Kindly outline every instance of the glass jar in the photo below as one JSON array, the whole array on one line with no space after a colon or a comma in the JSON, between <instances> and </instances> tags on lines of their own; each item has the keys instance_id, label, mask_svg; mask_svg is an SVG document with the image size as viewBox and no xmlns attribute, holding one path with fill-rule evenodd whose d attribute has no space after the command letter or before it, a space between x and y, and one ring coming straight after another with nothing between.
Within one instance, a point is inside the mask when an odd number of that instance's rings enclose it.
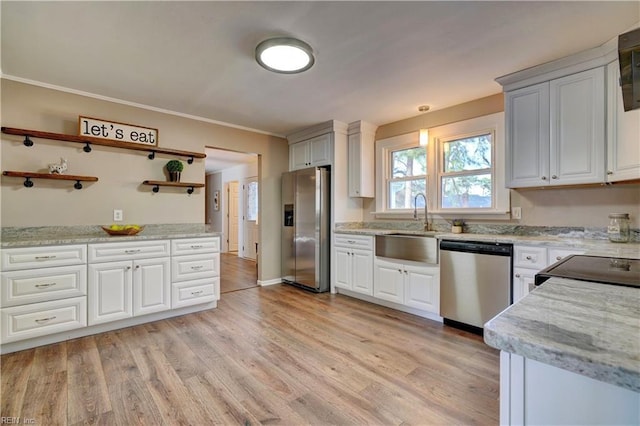
<instances>
[{"instance_id":1,"label":"glass jar","mask_svg":"<svg viewBox=\"0 0 640 426\"><path fill-rule=\"evenodd\" d=\"M629 241L629 214L625 213L610 213L609 218L608 234L610 242L623 243Z\"/></svg>"}]
</instances>

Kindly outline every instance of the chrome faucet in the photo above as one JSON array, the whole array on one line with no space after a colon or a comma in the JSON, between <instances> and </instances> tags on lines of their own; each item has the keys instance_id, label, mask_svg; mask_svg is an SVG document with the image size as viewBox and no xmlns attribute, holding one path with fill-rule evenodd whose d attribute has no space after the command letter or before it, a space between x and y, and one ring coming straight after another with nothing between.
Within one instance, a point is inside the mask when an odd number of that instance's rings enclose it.
<instances>
[{"instance_id":1,"label":"chrome faucet","mask_svg":"<svg viewBox=\"0 0 640 426\"><path fill-rule=\"evenodd\" d=\"M414 211L413 216L414 220L418 220L417 209L417 200L418 196L422 196L424 200L425 204L424 209L424 230L426 231L430 231L430 228L428 218L428 202L424 193L419 193L415 195L414 200Z\"/></svg>"}]
</instances>

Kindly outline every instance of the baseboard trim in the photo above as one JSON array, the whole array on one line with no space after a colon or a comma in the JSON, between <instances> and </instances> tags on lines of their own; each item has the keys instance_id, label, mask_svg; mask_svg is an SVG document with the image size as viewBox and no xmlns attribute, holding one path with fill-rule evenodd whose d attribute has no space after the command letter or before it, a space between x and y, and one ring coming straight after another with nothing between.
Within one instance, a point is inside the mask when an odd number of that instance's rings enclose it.
<instances>
[{"instance_id":1,"label":"baseboard trim","mask_svg":"<svg viewBox=\"0 0 640 426\"><path fill-rule=\"evenodd\" d=\"M280 278L275 278L277 279L265 280L258 280L257 283L260 286L268 286L282 283L282 279Z\"/></svg>"}]
</instances>

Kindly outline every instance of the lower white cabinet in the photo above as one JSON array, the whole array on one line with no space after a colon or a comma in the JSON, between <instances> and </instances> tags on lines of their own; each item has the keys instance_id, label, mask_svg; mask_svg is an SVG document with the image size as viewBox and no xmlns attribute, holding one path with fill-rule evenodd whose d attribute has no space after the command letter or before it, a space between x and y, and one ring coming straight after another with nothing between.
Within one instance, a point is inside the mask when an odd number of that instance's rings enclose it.
<instances>
[{"instance_id":1,"label":"lower white cabinet","mask_svg":"<svg viewBox=\"0 0 640 426\"><path fill-rule=\"evenodd\" d=\"M535 275L541 270L552 264L561 260L570 255L584 253L584 250L562 247L555 247L549 248L541 246L526 246L516 245L514 248L514 260L513 277L512 281L513 285L513 301L514 303L526 295L535 288Z\"/></svg>"},{"instance_id":2,"label":"lower white cabinet","mask_svg":"<svg viewBox=\"0 0 640 426\"><path fill-rule=\"evenodd\" d=\"M171 279L171 297L173 309L216 301L220 299L220 271L219 236L218 237L204 238L172 240Z\"/></svg>"},{"instance_id":3,"label":"lower white cabinet","mask_svg":"<svg viewBox=\"0 0 640 426\"><path fill-rule=\"evenodd\" d=\"M212 279L210 278L174 283L172 289L172 308L177 308L189 306L202 303L211 302L219 299L219 276Z\"/></svg>"},{"instance_id":4,"label":"lower white cabinet","mask_svg":"<svg viewBox=\"0 0 640 426\"><path fill-rule=\"evenodd\" d=\"M0 340L3 344L71 330L87 326L87 307L86 296L77 297L10 307L0 309Z\"/></svg>"},{"instance_id":5,"label":"lower white cabinet","mask_svg":"<svg viewBox=\"0 0 640 426\"><path fill-rule=\"evenodd\" d=\"M336 287L368 295L373 295L373 237L364 235L336 234L334 239L335 251L335 263L336 267L334 283Z\"/></svg>"},{"instance_id":6,"label":"lower white cabinet","mask_svg":"<svg viewBox=\"0 0 640 426\"><path fill-rule=\"evenodd\" d=\"M133 242L94 244L88 246L89 257L88 274L88 325L100 324L171 309L170 248L170 240L153 240Z\"/></svg>"},{"instance_id":7,"label":"lower white cabinet","mask_svg":"<svg viewBox=\"0 0 640 426\"><path fill-rule=\"evenodd\" d=\"M384 258L376 257L374 264L374 297L429 312L439 314L439 265L427 265L416 262L405 261L401 263Z\"/></svg>"}]
</instances>

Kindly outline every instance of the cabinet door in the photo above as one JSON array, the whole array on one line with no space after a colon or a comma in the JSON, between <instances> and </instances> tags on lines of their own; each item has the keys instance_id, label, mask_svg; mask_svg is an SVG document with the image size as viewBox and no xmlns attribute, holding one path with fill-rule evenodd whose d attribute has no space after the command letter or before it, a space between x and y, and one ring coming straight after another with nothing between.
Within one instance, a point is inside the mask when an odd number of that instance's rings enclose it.
<instances>
[{"instance_id":1,"label":"cabinet door","mask_svg":"<svg viewBox=\"0 0 640 426\"><path fill-rule=\"evenodd\" d=\"M621 91L619 84L620 73L618 60L607 66L607 92L608 96L607 111L607 157L608 161L607 174L607 180L611 182L635 179L640 179L640 109L624 112Z\"/></svg>"},{"instance_id":2,"label":"cabinet door","mask_svg":"<svg viewBox=\"0 0 640 426\"><path fill-rule=\"evenodd\" d=\"M551 185L560 185L605 182L605 109L604 68L600 67L554 80L550 81L550 115L551 119L550 160Z\"/></svg>"},{"instance_id":3,"label":"cabinet door","mask_svg":"<svg viewBox=\"0 0 640 426\"><path fill-rule=\"evenodd\" d=\"M122 261L89 265L88 311L88 324L91 325L109 322L130 317L133 315L132 306L132 261Z\"/></svg>"},{"instance_id":4,"label":"cabinet door","mask_svg":"<svg viewBox=\"0 0 640 426\"><path fill-rule=\"evenodd\" d=\"M331 134L326 134L314 138L308 141L309 145L309 162L308 166L318 166L331 164L332 154L331 156L332 151Z\"/></svg>"},{"instance_id":5,"label":"cabinet door","mask_svg":"<svg viewBox=\"0 0 640 426\"><path fill-rule=\"evenodd\" d=\"M361 169L361 163L360 159L361 155L361 133L353 134L348 136L348 187L349 197L364 197L361 193L362 180Z\"/></svg>"},{"instance_id":6,"label":"cabinet door","mask_svg":"<svg viewBox=\"0 0 640 426\"><path fill-rule=\"evenodd\" d=\"M335 284L336 287L352 290L352 273L351 269L352 264L351 259L351 250L347 248L337 247L335 248L336 256L336 261Z\"/></svg>"},{"instance_id":7,"label":"cabinet door","mask_svg":"<svg viewBox=\"0 0 640 426\"><path fill-rule=\"evenodd\" d=\"M363 250L352 250L351 254L352 268L352 277L353 291L369 295L373 295L373 254L371 251Z\"/></svg>"},{"instance_id":8,"label":"cabinet door","mask_svg":"<svg viewBox=\"0 0 640 426\"><path fill-rule=\"evenodd\" d=\"M401 304L404 304L404 272L403 265L397 263L379 259L376 259L374 263L374 296L378 298Z\"/></svg>"},{"instance_id":9,"label":"cabinet door","mask_svg":"<svg viewBox=\"0 0 640 426\"><path fill-rule=\"evenodd\" d=\"M529 269L523 268L514 268L513 289L513 304L519 300L530 292L535 286L535 279L536 270Z\"/></svg>"},{"instance_id":10,"label":"cabinet door","mask_svg":"<svg viewBox=\"0 0 640 426\"><path fill-rule=\"evenodd\" d=\"M147 259L134 261L133 278L133 315L135 316L168 310L171 306L170 258L161 258L159 259Z\"/></svg>"},{"instance_id":11,"label":"cabinet door","mask_svg":"<svg viewBox=\"0 0 640 426\"><path fill-rule=\"evenodd\" d=\"M506 135L506 181L508 187L526 187L547 185L549 177L549 83L542 83L505 93Z\"/></svg>"},{"instance_id":12,"label":"cabinet door","mask_svg":"<svg viewBox=\"0 0 640 426\"><path fill-rule=\"evenodd\" d=\"M570 255L582 254L586 251L572 248L565 249L561 248L550 248L548 251L548 264L550 265L559 261Z\"/></svg>"},{"instance_id":13,"label":"cabinet door","mask_svg":"<svg viewBox=\"0 0 640 426\"><path fill-rule=\"evenodd\" d=\"M290 166L290 170L294 170L301 169L308 167L310 163L309 156L309 146L308 142L300 142L289 146Z\"/></svg>"},{"instance_id":14,"label":"cabinet door","mask_svg":"<svg viewBox=\"0 0 640 426\"><path fill-rule=\"evenodd\" d=\"M419 309L439 314L439 267L426 267L409 265L405 265L404 269L405 277L405 305Z\"/></svg>"}]
</instances>

